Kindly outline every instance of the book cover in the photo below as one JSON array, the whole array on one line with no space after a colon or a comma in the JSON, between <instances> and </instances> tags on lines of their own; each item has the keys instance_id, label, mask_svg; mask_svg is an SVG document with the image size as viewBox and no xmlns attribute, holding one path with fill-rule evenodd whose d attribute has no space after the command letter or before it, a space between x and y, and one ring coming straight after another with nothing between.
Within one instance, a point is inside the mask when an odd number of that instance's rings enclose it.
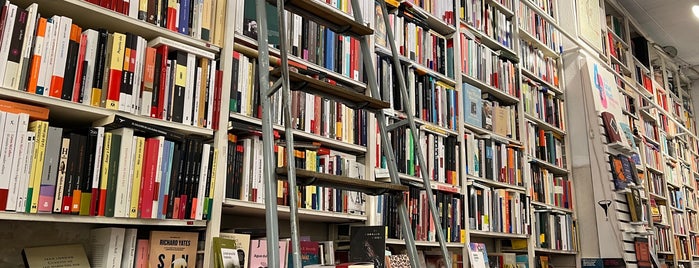
<instances>
[{"instance_id":1,"label":"book cover","mask_svg":"<svg viewBox=\"0 0 699 268\"><path fill-rule=\"evenodd\" d=\"M262 267L271 267L267 262L267 244L266 240L262 239L256 239L251 241L250 246L250 257L249 267L253 267L257 268ZM288 252L288 241L283 240L279 241L280 263L277 267L283 268L286 267L287 262L286 255L288 254L280 254L283 252Z\"/></svg>"},{"instance_id":2,"label":"book cover","mask_svg":"<svg viewBox=\"0 0 699 268\"><path fill-rule=\"evenodd\" d=\"M482 120L483 102L481 99L481 90L465 82L463 85L464 111L464 120L466 124L472 125L479 128L483 127L482 124Z\"/></svg>"},{"instance_id":3,"label":"book cover","mask_svg":"<svg viewBox=\"0 0 699 268\"><path fill-rule=\"evenodd\" d=\"M625 174L624 173L623 165L621 159L618 157L610 154L609 159L610 163L614 182L615 190L621 190L625 189L629 181Z\"/></svg>"},{"instance_id":4,"label":"book cover","mask_svg":"<svg viewBox=\"0 0 699 268\"><path fill-rule=\"evenodd\" d=\"M385 234L386 230L385 226L350 226L350 243L349 260L352 262L372 262L376 268L384 267L385 257Z\"/></svg>"},{"instance_id":5,"label":"book cover","mask_svg":"<svg viewBox=\"0 0 699 268\"><path fill-rule=\"evenodd\" d=\"M481 243L470 243L468 249L469 255L469 259L472 267L477 268L486 268L490 267L487 251L485 244Z\"/></svg>"},{"instance_id":6,"label":"book cover","mask_svg":"<svg viewBox=\"0 0 699 268\"><path fill-rule=\"evenodd\" d=\"M612 113L605 111L606 112L602 112L602 117L605 130L607 137L607 142L609 143L622 142L617 122Z\"/></svg>"},{"instance_id":7,"label":"book cover","mask_svg":"<svg viewBox=\"0 0 699 268\"><path fill-rule=\"evenodd\" d=\"M622 170L625 177L628 180L627 183L633 183L637 181L635 179L637 172L635 172L635 167L630 161L628 156L622 154L618 154L617 157L621 162L622 166Z\"/></svg>"},{"instance_id":8,"label":"book cover","mask_svg":"<svg viewBox=\"0 0 699 268\"><path fill-rule=\"evenodd\" d=\"M62 245L39 247L26 248L22 250L22 257L26 267L33 268L48 268L71 267L90 267L90 262L89 262L83 246L79 244L73 244L71 245Z\"/></svg>"},{"instance_id":9,"label":"book cover","mask_svg":"<svg viewBox=\"0 0 699 268\"><path fill-rule=\"evenodd\" d=\"M401 254L397 255L392 255L386 256L386 268L411 268L410 265L410 260L407 254Z\"/></svg>"},{"instance_id":10,"label":"book cover","mask_svg":"<svg viewBox=\"0 0 699 268\"><path fill-rule=\"evenodd\" d=\"M640 192L638 188L632 188L631 191L626 194L627 199L632 222L643 222L643 204L641 198Z\"/></svg>"},{"instance_id":11,"label":"book cover","mask_svg":"<svg viewBox=\"0 0 699 268\"><path fill-rule=\"evenodd\" d=\"M214 268L238 268L243 267L236 248L236 241L220 237L213 237L214 263Z\"/></svg>"},{"instance_id":12,"label":"book cover","mask_svg":"<svg viewBox=\"0 0 699 268\"><path fill-rule=\"evenodd\" d=\"M648 268L652 267L651 263L650 254L649 243L648 238L644 237L634 237L634 246L636 257L637 263L637 267L642 268Z\"/></svg>"},{"instance_id":13,"label":"book cover","mask_svg":"<svg viewBox=\"0 0 699 268\"><path fill-rule=\"evenodd\" d=\"M195 267L197 252L197 247L199 234L196 232L183 232L161 231L151 231L150 236L149 267Z\"/></svg>"},{"instance_id":14,"label":"book cover","mask_svg":"<svg viewBox=\"0 0 699 268\"><path fill-rule=\"evenodd\" d=\"M250 257L250 235L246 234L230 233L223 232L218 235L221 237L235 242L235 248L237 257L239 261L238 266L233 265L233 267L245 268L249 267L247 264Z\"/></svg>"},{"instance_id":15,"label":"book cover","mask_svg":"<svg viewBox=\"0 0 699 268\"><path fill-rule=\"evenodd\" d=\"M492 102L487 100L482 100L482 128L492 131L493 129L493 110L494 110Z\"/></svg>"}]
</instances>

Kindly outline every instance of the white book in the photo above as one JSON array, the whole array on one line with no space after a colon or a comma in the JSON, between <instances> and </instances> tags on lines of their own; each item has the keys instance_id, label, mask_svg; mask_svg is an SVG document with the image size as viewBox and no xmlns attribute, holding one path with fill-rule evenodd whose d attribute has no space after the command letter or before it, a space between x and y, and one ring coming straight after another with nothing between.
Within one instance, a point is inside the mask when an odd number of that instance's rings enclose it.
<instances>
[{"instance_id":1,"label":"white book","mask_svg":"<svg viewBox=\"0 0 699 268\"><path fill-rule=\"evenodd\" d=\"M160 185L162 181L162 171L161 167L163 160L163 154L165 139L163 136L158 136L157 138L159 141L158 151L157 154L156 173L154 185L154 189L160 189ZM156 219L158 218L159 205L161 200L159 200L159 191L154 191L153 194L152 214L151 218Z\"/></svg>"},{"instance_id":2,"label":"white book","mask_svg":"<svg viewBox=\"0 0 699 268\"><path fill-rule=\"evenodd\" d=\"M27 139L27 130L29 122L29 115L23 113L18 115L17 129L14 143L15 145L15 150L13 158L13 162L8 189L9 190L6 210L13 211L17 206L17 200L19 195L25 195L24 192L27 188L26 186L19 186L23 176L26 159L28 142Z\"/></svg>"},{"instance_id":3,"label":"white book","mask_svg":"<svg viewBox=\"0 0 699 268\"><path fill-rule=\"evenodd\" d=\"M37 93L45 96L49 96L51 78L52 76L56 42L56 33L59 27L61 18L60 16L53 16L47 20L46 31L43 43L44 49L41 62L39 78L37 85Z\"/></svg>"},{"instance_id":4,"label":"white book","mask_svg":"<svg viewBox=\"0 0 699 268\"><path fill-rule=\"evenodd\" d=\"M143 91L143 78L145 67L146 41L142 36L138 36L137 45L136 67L135 71L134 80L133 96L134 100L131 113L138 114L141 110L141 94Z\"/></svg>"},{"instance_id":5,"label":"white book","mask_svg":"<svg viewBox=\"0 0 699 268\"><path fill-rule=\"evenodd\" d=\"M90 230L90 237L88 249L88 256L90 264L93 268L117 268L121 267L122 259L122 253L124 249L125 228L108 227L106 228L101 228Z\"/></svg>"},{"instance_id":6,"label":"white book","mask_svg":"<svg viewBox=\"0 0 699 268\"><path fill-rule=\"evenodd\" d=\"M194 78L194 85L193 92L194 94L193 99L194 103L192 111L192 123L191 125L195 126L199 126L199 106L202 104L200 100L201 94L201 84L202 68L200 67L196 67L196 70Z\"/></svg>"},{"instance_id":7,"label":"white book","mask_svg":"<svg viewBox=\"0 0 699 268\"><path fill-rule=\"evenodd\" d=\"M26 206L27 198L26 191L29 187L29 180L31 172L32 162L35 144L36 136L34 132L27 132L27 146L24 165L22 168L23 170L19 184L20 190L17 199L16 212L26 212Z\"/></svg>"},{"instance_id":8,"label":"white book","mask_svg":"<svg viewBox=\"0 0 699 268\"><path fill-rule=\"evenodd\" d=\"M92 97L92 92L95 67L97 51L97 45L99 34L96 30L90 29L86 29L82 34L86 36L85 62L83 66L86 75L84 83L82 85L82 90L83 94L82 103L89 105Z\"/></svg>"},{"instance_id":9,"label":"white book","mask_svg":"<svg viewBox=\"0 0 699 268\"><path fill-rule=\"evenodd\" d=\"M312 133L313 129L311 127L311 123L314 119L315 114L314 113L314 107L315 95L306 93L304 93L305 99L305 103L304 107L305 111L304 122L304 130L307 132Z\"/></svg>"},{"instance_id":10,"label":"white book","mask_svg":"<svg viewBox=\"0 0 699 268\"><path fill-rule=\"evenodd\" d=\"M128 203L126 207L125 217L132 217L131 212L133 207L132 206L133 196L132 198L133 188L135 183L134 182L135 165L137 157L138 150L137 145L137 140L138 138L135 134L132 138L131 143L132 152L131 153L132 156L129 163L128 174L127 176L128 180L128 193L125 197L128 199ZM136 187L140 188L140 184ZM122 141L122 143L127 141Z\"/></svg>"},{"instance_id":11,"label":"white book","mask_svg":"<svg viewBox=\"0 0 699 268\"><path fill-rule=\"evenodd\" d=\"M133 18L138 19L139 3L140 3L139 0L125 0L123 1L129 3L129 5L128 16ZM144 1L148 1L146 0L141 0Z\"/></svg>"},{"instance_id":12,"label":"white book","mask_svg":"<svg viewBox=\"0 0 699 268\"><path fill-rule=\"evenodd\" d=\"M0 169L0 192L7 192L9 189L10 180L8 179L11 175L12 168L15 164L14 159L16 137L19 118L19 114L6 113L3 130L2 139L2 144L0 144L0 148L2 148L1 156ZM6 201L5 199L0 201Z\"/></svg>"},{"instance_id":13,"label":"white book","mask_svg":"<svg viewBox=\"0 0 699 268\"><path fill-rule=\"evenodd\" d=\"M2 36L0 36L0 85L4 84L4 76L7 66L7 61L10 49L10 45L17 11L17 6L13 4L8 4L6 1L6 19L4 27L2 30Z\"/></svg>"},{"instance_id":14,"label":"white book","mask_svg":"<svg viewBox=\"0 0 699 268\"><path fill-rule=\"evenodd\" d=\"M203 14L202 10L203 8L203 0L196 0L194 1L193 2L193 14L192 12L193 18L189 18L193 21L192 22L191 36L195 38L196 39L201 39L202 26Z\"/></svg>"},{"instance_id":15,"label":"white book","mask_svg":"<svg viewBox=\"0 0 699 268\"><path fill-rule=\"evenodd\" d=\"M198 220L202 220L203 218L204 200L206 196L205 194L207 182L207 178L209 166L209 157L211 149L211 144L204 144L203 146L202 153L200 169L199 176L200 174L197 195L197 199L195 219Z\"/></svg>"},{"instance_id":16,"label":"white book","mask_svg":"<svg viewBox=\"0 0 699 268\"><path fill-rule=\"evenodd\" d=\"M97 141L96 145L94 163L94 167L93 174L87 174L85 175L92 179L92 191L93 197L99 193L100 180L102 159L103 150L104 142L104 127L92 127L97 133Z\"/></svg>"},{"instance_id":17,"label":"white book","mask_svg":"<svg viewBox=\"0 0 699 268\"><path fill-rule=\"evenodd\" d=\"M172 92L170 78L172 75L171 71L172 72L175 67L172 60L168 60L166 66L166 73L167 77L165 80L165 86L164 88L166 91L164 95L164 102L163 112L161 116L162 119L170 121L169 109L171 98L170 93Z\"/></svg>"},{"instance_id":18,"label":"white book","mask_svg":"<svg viewBox=\"0 0 699 268\"><path fill-rule=\"evenodd\" d=\"M187 57L187 73L186 80L185 95L183 111L183 124L188 125L192 125L192 110L194 101L195 83L196 58L194 54L188 52Z\"/></svg>"},{"instance_id":19,"label":"white book","mask_svg":"<svg viewBox=\"0 0 699 268\"><path fill-rule=\"evenodd\" d=\"M241 199L245 201L255 201L250 199L250 180L251 168L244 168L242 174L242 184L243 188L242 190ZM243 153L243 167L252 167L252 148L253 150L252 143L252 139L243 139L243 145L245 149Z\"/></svg>"},{"instance_id":20,"label":"white book","mask_svg":"<svg viewBox=\"0 0 699 268\"><path fill-rule=\"evenodd\" d=\"M121 135L121 150L119 156L118 172L114 213L114 217L128 217L128 213L130 206L130 199L131 189L129 186L129 181L133 178L128 176L131 168L133 155L133 143L134 131L130 128L121 128L111 131L114 134Z\"/></svg>"},{"instance_id":21,"label":"white book","mask_svg":"<svg viewBox=\"0 0 699 268\"><path fill-rule=\"evenodd\" d=\"M11 88L15 89L26 90L26 84L27 78L29 74L29 60L32 55L31 51L32 51L35 34L36 24L37 24L38 4L34 3L25 8L28 11L27 24L24 34L21 56L19 63L19 67L17 71L14 75L16 83L11 84Z\"/></svg>"},{"instance_id":22,"label":"white book","mask_svg":"<svg viewBox=\"0 0 699 268\"><path fill-rule=\"evenodd\" d=\"M240 113L244 115L251 116L248 112L247 102L248 96L250 93L248 89L249 88L248 83L249 59L248 57L241 57L239 68L239 76L241 95L239 106L240 108Z\"/></svg>"},{"instance_id":23,"label":"white book","mask_svg":"<svg viewBox=\"0 0 699 268\"><path fill-rule=\"evenodd\" d=\"M132 105L134 92L133 87L130 93L122 91L120 87L119 89L118 110L130 113L131 105ZM130 56L131 54L124 53L123 66L118 66L122 71L122 75L120 83L129 78L129 74L128 76L127 73L135 63ZM125 50L123 51L129 50L129 53L135 53L131 48L132 39L136 36L132 34L125 34L124 41L124 47L121 48ZM124 71L124 67L128 68Z\"/></svg>"},{"instance_id":24,"label":"white book","mask_svg":"<svg viewBox=\"0 0 699 268\"><path fill-rule=\"evenodd\" d=\"M55 185L54 200L52 211L56 213L61 213L62 209L63 202L63 194L65 186L66 174L66 170L68 165L68 161L69 149L71 140L68 138L61 138L61 144L59 156L59 164L58 173ZM68 206L67 210L71 210Z\"/></svg>"},{"instance_id":25,"label":"white book","mask_svg":"<svg viewBox=\"0 0 699 268\"><path fill-rule=\"evenodd\" d=\"M65 75L65 69L67 58L68 50L68 46L69 42L72 23L72 19L67 17L61 17L61 18L56 36L57 37L54 58L55 56L51 81L50 90L61 90L59 89L53 89L52 86L60 86L62 89L62 81ZM61 83L54 84L55 81L60 81Z\"/></svg>"},{"instance_id":26,"label":"white book","mask_svg":"<svg viewBox=\"0 0 699 268\"><path fill-rule=\"evenodd\" d=\"M123 248L121 260L121 267L134 267L135 263L135 259L137 242L137 233L138 229L134 228L125 229L123 243ZM134 4L132 2L132 7Z\"/></svg>"},{"instance_id":27,"label":"white book","mask_svg":"<svg viewBox=\"0 0 699 268\"><path fill-rule=\"evenodd\" d=\"M207 109L206 128L211 129L213 128L213 108L215 104L214 101L214 97L216 85L216 70L217 60L211 60L209 67L210 67L208 85L207 89L208 105L206 108Z\"/></svg>"}]
</instances>

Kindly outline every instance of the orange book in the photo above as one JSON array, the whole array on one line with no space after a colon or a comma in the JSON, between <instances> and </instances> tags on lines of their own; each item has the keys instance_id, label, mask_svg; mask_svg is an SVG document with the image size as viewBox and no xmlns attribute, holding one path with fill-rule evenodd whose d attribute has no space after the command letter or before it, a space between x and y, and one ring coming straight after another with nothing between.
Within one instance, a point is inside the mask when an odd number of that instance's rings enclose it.
<instances>
[{"instance_id":1,"label":"orange book","mask_svg":"<svg viewBox=\"0 0 699 268\"><path fill-rule=\"evenodd\" d=\"M37 120L41 120L43 121L48 120L49 114L49 109L47 108L31 105L10 101L4 100L0 100L0 111L18 114L23 113L28 114L32 121Z\"/></svg>"},{"instance_id":2,"label":"orange book","mask_svg":"<svg viewBox=\"0 0 699 268\"><path fill-rule=\"evenodd\" d=\"M37 26L35 44L35 48L33 54L30 68L30 72L27 84L27 91L31 93L36 93L37 86L42 55L44 39L46 28L47 20L44 18L40 18Z\"/></svg>"}]
</instances>

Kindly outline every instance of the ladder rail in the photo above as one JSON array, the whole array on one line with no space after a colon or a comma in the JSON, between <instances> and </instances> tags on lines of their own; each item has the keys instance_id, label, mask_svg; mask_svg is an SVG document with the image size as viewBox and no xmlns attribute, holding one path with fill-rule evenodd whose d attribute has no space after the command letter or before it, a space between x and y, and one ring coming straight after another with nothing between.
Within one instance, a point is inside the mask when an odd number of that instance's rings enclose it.
<instances>
[{"instance_id":1,"label":"ladder rail","mask_svg":"<svg viewBox=\"0 0 699 268\"><path fill-rule=\"evenodd\" d=\"M266 0L257 0L256 5L263 8L257 8L256 13L258 20L258 66L260 85L260 98L262 109L262 121L263 160L274 159L274 149L272 146L274 142L271 111L271 99L266 95L269 90L269 61L268 34L266 4ZM278 210L277 212L276 200L272 202L272 198L276 196L276 179L274 167L269 161L263 161L263 173L265 186L265 217L266 221L267 255L268 264L272 267L280 263L279 246Z\"/></svg>"},{"instance_id":2,"label":"ladder rail","mask_svg":"<svg viewBox=\"0 0 699 268\"><path fill-rule=\"evenodd\" d=\"M418 162L421 167L421 173L430 211L432 216L441 250L447 267L452 267L452 262L446 244L446 239L441 224L438 222L441 217L437 211L431 184L426 167L427 167L422 149L417 142L418 132L415 123L414 115L407 111L406 114L413 138L413 142L416 143L415 149L418 156ZM385 1L379 1L381 4L383 19L389 44L391 49L393 65L396 71L398 83L400 90L404 107L413 107L413 103L407 101L410 99L407 90L405 79L402 75L402 70L395 42L393 31L390 24L387 7ZM378 95L378 89L373 87L372 94ZM370 82L376 83L376 79ZM393 173L391 176L398 175Z\"/></svg>"}]
</instances>

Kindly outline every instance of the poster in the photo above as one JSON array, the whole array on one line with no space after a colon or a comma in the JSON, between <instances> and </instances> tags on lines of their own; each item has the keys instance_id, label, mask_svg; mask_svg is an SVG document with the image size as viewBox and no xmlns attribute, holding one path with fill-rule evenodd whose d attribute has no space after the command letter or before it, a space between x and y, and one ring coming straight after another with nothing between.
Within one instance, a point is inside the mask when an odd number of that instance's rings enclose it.
<instances>
[{"instance_id":1,"label":"poster","mask_svg":"<svg viewBox=\"0 0 699 268\"><path fill-rule=\"evenodd\" d=\"M576 0L578 34L581 39L598 51L602 51L602 28L600 15L601 9L599 4L599 0Z\"/></svg>"}]
</instances>

